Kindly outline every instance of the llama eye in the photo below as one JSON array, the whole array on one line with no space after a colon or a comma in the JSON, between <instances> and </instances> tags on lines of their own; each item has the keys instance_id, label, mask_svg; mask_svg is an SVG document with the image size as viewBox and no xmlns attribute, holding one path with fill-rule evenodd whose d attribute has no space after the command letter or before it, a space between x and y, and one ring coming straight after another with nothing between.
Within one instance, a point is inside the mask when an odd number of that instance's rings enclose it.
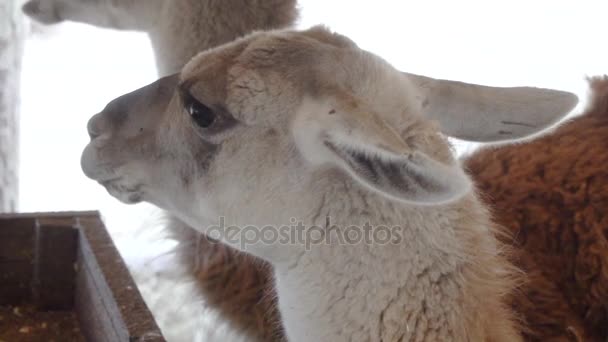
<instances>
[{"instance_id":1,"label":"llama eye","mask_svg":"<svg viewBox=\"0 0 608 342\"><path fill-rule=\"evenodd\" d=\"M199 127L204 128L208 128L213 125L216 120L216 115L211 108L208 107L198 101L191 96L190 95L185 104L185 108L192 119Z\"/></svg>"},{"instance_id":2,"label":"llama eye","mask_svg":"<svg viewBox=\"0 0 608 342\"><path fill-rule=\"evenodd\" d=\"M199 137L208 142L215 143L219 143L238 125L238 121L220 104L216 104L208 105L200 101L191 94L189 90L183 86L179 86L178 89L183 111L187 113L190 117L192 127Z\"/></svg>"}]
</instances>

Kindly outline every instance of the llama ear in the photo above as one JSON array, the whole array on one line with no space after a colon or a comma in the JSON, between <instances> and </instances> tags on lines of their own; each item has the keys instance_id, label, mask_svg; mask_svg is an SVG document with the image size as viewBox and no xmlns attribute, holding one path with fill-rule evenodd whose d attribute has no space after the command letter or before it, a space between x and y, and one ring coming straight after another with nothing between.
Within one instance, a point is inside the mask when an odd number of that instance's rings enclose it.
<instances>
[{"instance_id":1,"label":"llama ear","mask_svg":"<svg viewBox=\"0 0 608 342\"><path fill-rule=\"evenodd\" d=\"M316 104L312 106L304 106L306 113L300 117L314 117L314 120L299 120L295 132L297 145L306 158L319 164L334 164L348 173L351 177L365 186L390 198L417 204L440 204L460 198L468 192L471 186L470 181L457 163L447 164L435 160L421 151L417 151L408 146L398 134L377 115L354 102L337 104L333 101L329 104Z\"/></svg>"},{"instance_id":2,"label":"llama ear","mask_svg":"<svg viewBox=\"0 0 608 342\"><path fill-rule=\"evenodd\" d=\"M430 119L438 121L442 130L446 135L465 140L481 142L490 142L520 139L537 133L553 125L570 112L578 102L577 96L568 92L541 88L523 87L504 88L484 86L430 78L412 74L405 74L420 92L419 97L424 115Z\"/></svg>"},{"instance_id":3,"label":"llama ear","mask_svg":"<svg viewBox=\"0 0 608 342\"><path fill-rule=\"evenodd\" d=\"M471 187L469 180L458 165L449 165L441 163L420 152L398 154L382 153L373 146L369 146L365 144L355 144L345 141L338 141L329 136L322 143L335 155L337 164L347 171L353 178L371 189L391 198L417 204L439 204L449 202L459 198L466 194Z\"/></svg>"}]
</instances>

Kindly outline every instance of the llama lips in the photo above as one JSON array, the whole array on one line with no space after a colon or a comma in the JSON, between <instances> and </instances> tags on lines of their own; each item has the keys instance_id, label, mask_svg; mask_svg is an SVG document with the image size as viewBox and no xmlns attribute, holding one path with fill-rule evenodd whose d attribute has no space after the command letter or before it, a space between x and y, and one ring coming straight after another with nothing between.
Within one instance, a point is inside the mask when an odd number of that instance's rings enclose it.
<instances>
[{"instance_id":1,"label":"llama lips","mask_svg":"<svg viewBox=\"0 0 608 342\"><path fill-rule=\"evenodd\" d=\"M96 181L100 182L105 182L117 179L118 178L112 170L115 168L110 165L99 160L98 148L94 142L94 140L87 144L82 153L81 158L81 168L84 174L89 178Z\"/></svg>"},{"instance_id":2,"label":"llama lips","mask_svg":"<svg viewBox=\"0 0 608 342\"><path fill-rule=\"evenodd\" d=\"M114 177L116 178L112 178L105 180L98 180L98 183L102 185L103 186L108 186L115 182L121 181L122 177Z\"/></svg>"},{"instance_id":3,"label":"llama lips","mask_svg":"<svg viewBox=\"0 0 608 342\"><path fill-rule=\"evenodd\" d=\"M104 186L108 193L117 199L126 204L133 204L138 203L142 201L143 193L141 184L132 185L121 183L122 177L111 180L109 180L102 182L98 182L103 186Z\"/></svg>"}]
</instances>

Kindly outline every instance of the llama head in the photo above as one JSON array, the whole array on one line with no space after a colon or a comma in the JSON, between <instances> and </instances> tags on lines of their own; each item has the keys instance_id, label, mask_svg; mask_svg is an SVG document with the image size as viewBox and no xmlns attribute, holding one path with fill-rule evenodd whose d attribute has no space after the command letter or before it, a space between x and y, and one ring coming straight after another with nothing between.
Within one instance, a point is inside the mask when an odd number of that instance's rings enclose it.
<instances>
[{"instance_id":1,"label":"llama head","mask_svg":"<svg viewBox=\"0 0 608 342\"><path fill-rule=\"evenodd\" d=\"M342 184L394 201L413 204L437 204L456 200L470 190L469 180L453 157L443 133L476 140L503 140L505 135L500 127L507 122L524 122L524 114L532 115L528 125L514 125L508 138L518 138L540 130L556 121L572 108L571 94L534 88L500 89L434 80L400 73L380 58L359 48L347 38L317 27L306 31L278 31L257 33L195 56L181 71L113 101L89 122L91 141L83 152L82 167L86 175L102 184L114 196L127 203L147 201L169 210L196 227L202 221L224 216L236 224L282 224L287 217L310 215L324 193Z\"/></svg>"}]
</instances>

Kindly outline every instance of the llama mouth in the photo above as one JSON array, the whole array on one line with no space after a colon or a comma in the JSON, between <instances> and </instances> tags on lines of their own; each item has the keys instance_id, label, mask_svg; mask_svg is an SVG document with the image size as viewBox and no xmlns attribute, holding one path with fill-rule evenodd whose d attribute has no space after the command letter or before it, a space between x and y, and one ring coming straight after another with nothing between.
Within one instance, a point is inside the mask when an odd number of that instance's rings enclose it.
<instances>
[{"instance_id":1,"label":"llama mouth","mask_svg":"<svg viewBox=\"0 0 608 342\"><path fill-rule=\"evenodd\" d=\"M102 181L98 181L108 192L111 195L122 202L126 204L133 204L138 203L143 201L143 195L142 184L131 185L127 185L120 182L123 180L123 176L114 178Z\"/></svg>"},{"instance_id":2,"label":"llama mouth","mask_svg":"<svg viewBox=\"0 0 608 342\"><path fill-rule=\"evenodd\" d=\"M98 183L103 186L106 187L112 184L121 180L123 178L121 177L111 177L113 178L103 179L97 180Z\"/></svg>"}]
</instances>

